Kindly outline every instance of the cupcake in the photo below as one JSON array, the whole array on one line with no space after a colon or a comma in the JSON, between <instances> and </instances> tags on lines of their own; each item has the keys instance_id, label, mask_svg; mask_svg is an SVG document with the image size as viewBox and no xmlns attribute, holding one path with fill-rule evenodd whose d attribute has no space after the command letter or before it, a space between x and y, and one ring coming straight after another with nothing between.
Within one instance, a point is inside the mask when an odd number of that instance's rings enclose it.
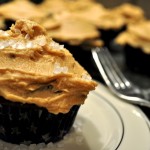
<instances>
[{"instance_id":1,"label":"cupcake","mask_svg":"<svg viewBox=\"0 0 150 150\"><path fill-rule=\"evenodd\" d=\"M95 25L96 26L98 22L100 17L107 12L107 10L102 4L95 1L89 0L84 0L70 1L68 0L67 4L67 8L72 15L73 16L80 18L84 20L86 20Z\"/></svg>"},{"instance_id":2,"label":"cupcake","mask_svg":"<svg viewBox=\"0 0 150 150\"><path fill-rule=\"evenodd\" d=\"M125 22L124 18L121 17L123 16L114 13L113 11L109 10L109 11L99 18L99 22L97 24L99 30L101 34L101 38L104 42L104 45L110 49L111 51L111 43L118 34L125 30Z\"/></svg>"},{"instance_id":3,"label":"cupcake","mask_svg":"<svg viewBox=\"0 0 150 150\"><path fill-rule=\"evenodd\" d=\"M109 46L110 41L119 33L123 30L124 30L125 22L124 18L119 14L117 14L113 11L110 9L105 8L103 5L97 2L93 1L79 1L81 0L74 2L70 2L69 9L69 11L74 18L74 16L76 17L87 21L95 26L100 35L99 36L99 40L100 38L103 42L105 46Z\"/></svg>"},{"instance_id":4,"label":"cupcake","mask_svg":"<svg viewBox=\"0 0 150 150\"><path fill-rule=\"evenodd\" d=\"M111 35L113 40L112 39L110 43L109 44L109 49L113 51L120 51L122 50L122 46L118 45L115 41L115 39L118 35L124 31L126 31L128 25L133 23L137 24L142 21L146 19L145 18L144 12L139 6L128 3L124 3L111 9L111 12L113 12L109 14L115 14L116 18L118 16L123 20L123 24L122 28L119 28L122 30L119 30L116 32L111 33L107 36ZM115 19L114 22L116 22Z\"/></svg>"},{"instance_id":5,"label":"cupcake","mask_svg":"<svg viewBox=\"0 0 150 150\"><path fill-rule=\"evenodd\" d=\"M101 38L104 42L107 47L111 50L116 50L117 47L113 47L116 43L115 44L114 40L121 32L125 31L128 25L128 24L133 23L137 23L145 19L143 10L139 7L135 5L127 3L125 3L123 4L118 6L111 9L107 9L109 10L103 15L99 18L98 27L100 29L101 33Z\"/></svg>"},{"instance_id":6,"label":"cupcake","mask_svg":"<svg viewBox=\"0 0 150 150\"><path fill-rule=\"evenodd\" d=\"M93 18L88 16L90 10L92 9L92 12L96 7L93 6L95 3L90 0L79 0L75 1L63 0L57 0L53 1L45 0L38 8L47 14L47 20L51 19L52 18L56 21L57 19L58 24L59 25L52 28L47 25L50 23L50 22L46 24L46 28L51 36L56 40L60 42L68 43L70 45L80 45L84 43L88 43L86 41L92 41L99 38L100 35L96 27L91 21L86 19L87 18ZM82 12L85 13L85 11L78 12L79 9L84 10L86 9L84 8L88 8L86 16L86 18L84 14L82 17ZM43 25L43 21L41 21L42 26ZM45 24L44 22L44 26L45 28ZM91 44L93 42L89 43ZM100 9L101 11L101 6Z\"/></svg>"},{"instance_id":7,"label":"cupcake","mask_svg":"<svg viewBox=\"0 0 150 150\"><path fill-rule=\"evenodd\" d=\"M108 9L107 9L101 4L95 1L87 0L86 2L82 0L72 1L67 0L67 10L69 13L71 18L76 18L77 22L78 22L78 26L79 30L78 32L82 32L80 34L80 38L85 38L81 41L79 38L80 42L80 43L75 44L84 47L85 50L90 49L94 47L100 47L104 45L105 43L104 39L103 38L103 34L100 30L100 24L103 23L101 19L99 19L107 14L108 14ZM79 24L80 22L84 22L88 25L84 25L84 27L81 25L80 27ZM95 34L94 36L94 32L97 32L97 37ZM92 29L93 27L92 31L90 26L93 26ZM87 33L90 34L90 38L87 34ZM88 31L89 29L89 33ZM92 34L93 33L93 36Z\"/></svg>"},{"instance_id":8,"label":"cupcake","mask_svg":"<svg viewBox=\"0 0 150 150\"><path fill-rule=\"evenodd\" d=\"M142 21L137 24L130 24L127 29L128 30L118 36L115 41L120 45L123 45L124 47L125 57L126 63L129 69L130 69L133 71L150 75L150 72L148 68L147 70L147 66L150 65L150 21L146 20L144 21Z\"/></svg>"},{"instance_id":9,"label":"cupcake","mask_svg":"<svg viewBox=\"0 0 150 150\"><path fill-rule=\"evenodd\" d=\"M11 26L10 30L6 31L1 30L0 39L0 60L0 100L0 139L8 142L20 144L21 143L27 144L45 142L43 143L56 142L63 138L64 135L68 133L73 123L81 104L83 104L89 92L95 88L96 82L92 81L90 75L75 60L70 52L61 45L55 42L50 38L45 29L36 23L25 19L16 20L16 24Z\"/></svg>"}]
</instances>

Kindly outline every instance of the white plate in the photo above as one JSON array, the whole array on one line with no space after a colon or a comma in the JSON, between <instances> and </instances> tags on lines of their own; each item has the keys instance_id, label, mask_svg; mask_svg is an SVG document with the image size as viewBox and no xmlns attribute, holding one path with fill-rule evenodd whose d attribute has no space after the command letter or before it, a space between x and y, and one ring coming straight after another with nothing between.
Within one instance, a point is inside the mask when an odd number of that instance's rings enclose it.
<instances>
[{"instance_id":1,"label":"white plate","mask_svg":"<svg viewBox=\"0 0 150 150\"><path fill-rule=\"evenodd\" d=\"M95 91L90 93L88 98L85 103L81 108L78 115L76 120L75 125L77 124L77 127L72 134L74 134L75 138L69 138L73 140L71 142L66 144L65 150L108 150L150 150L150 122L141 110L137 107L130 104L126 103L115 97L102 85L99 85ZM80 131L81 128L81 133Z\"/></svg>"},{"instance_id":2,"label":"white plate","mask_svg":"<svg viewBox=\"0 0 150 150\"><path fill-rule=\"evenodd\" d=\"M99 84L95 91L91 92L88 97L84 105L80 109L71 132L65 136L64 140L61 141L56 144L51 144L51 143L44 148L38 149L43 150L117 150L150 150L150 123L147 118L144 114L139 108L132 105L124 102L117 98L112 95L103 85ZM15 146L7 144L11 150ZM39 147L43 147L40 144ZM30 149L27 146L26 149ZM23 148L24 150L24 145Z\"/></svg>"}]
</instances>

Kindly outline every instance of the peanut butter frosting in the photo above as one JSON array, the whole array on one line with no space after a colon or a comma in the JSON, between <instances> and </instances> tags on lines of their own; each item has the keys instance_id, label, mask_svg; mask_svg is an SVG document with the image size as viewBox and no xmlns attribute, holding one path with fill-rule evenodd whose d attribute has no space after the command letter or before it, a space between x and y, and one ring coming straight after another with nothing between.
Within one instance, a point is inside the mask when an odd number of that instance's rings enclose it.
<instances>
[{"instance_id":1,"label":"peanut butter frosting","mask_svg":"<svg viewBox=\"0 0 150 150\"><path fill-rule=\"evenodd\" d=\"M98 28L96 29L119 29L125 25L125 21L121 14L116 14L116 12L106 8L102 5L99 3L95 1L84 1L78 0L76 1L70 2L70 5L68 7L71 14L71 16L81 18L82 20L86 20L93 24Z\"/></svg>"},{"instance_id":2,"label":"peanut butter frosting","mask_svg":"<svg viewBox=\"0 0 150 150\"><path fill-rule=\"evenodd\" d=\"M117 30L123 28L125 25L125 19L119 14L114 13L114 11L110 10L108 10L108 11L103 14L103 15L99 17L99 20L97 22L97 26L99 29L108 30Z\"/></svg>"},{"instance_id":3,"label":"peanut butter frosting","mask_svg":"<svg viewBox=\"0 0 150 150\"><path fill-rule=\"evenodd\" d=\"M78 17L81 16L81 12L77 16L77 12L76 10L88 8L93 9L92 12L94 10L93 5L94 3L90 0L79 0L75 1L65 0L61 0L51 1L47 0L39 6L39 9L47 12L51 15L52 15L55 20L59 22L59 26L56 27L52 29L53 28L49 28L49 21L47 21L47 25L46 28L50 35L52 37L58 41L65 42L67 42L72 45L78 45L85 42L85 41L90 40L90 41L96 38L99 38L100 34L93 22L92 23L87 19L83 18L85 15L83 15L83 17ZM46 24L42 22L40 23L45 26ZM86 18L87 16L87 12L86 14ZM92 6L90 5L91 3L92 5ZM92 42L91 42L92 44L94 43ZM53 9L48 9L51 8ZM96 13L99 14L101 13ZM76 12L76 16L75 14Z\"/></svg>"},{"instance_id":4,"label":"peanut butter frosting","mask_svg":"<svg viewBox=\"0 0 150 150\"><path fill-rule=\"evenodd\" d=\"M144 19L145 18L144 13L144 11L138 6L128 3L125 3L112 9L112 11L115 11L113 12L122 16L122 18L124 18L126 22L126 24L137 22Z\"/></svg>"},{"instance_id":5,"label":"peanut butter frosting","mask_svg":"<svg viewBox=\"0 0 150 150\"><path fill-rule=\"evenodd\" d=\"M34 17L33 16L32 21L38 22L38 23L43 25L41 26L45 26L44 27L47 31L52 29L52 30L60 27L61 25L60 19L59 21L56 17L55 19L55 16L52 14L48 14L43 17Z\"/></svg>"},{"instance_id":6,"label":"peanut butter frosting","mask_svg":"<svg viewBox=\"0 0 150 150\"><path fill-rule=\"evenodd\" d=\"M67 8L67 4L68 0L44 0L43 3L42 3L36 7L40 9L39 10L43 11L41 12L46 12L47 14L51 14L60 13L64 11L65 11L69 10Z\"/></svg>"},{"instance_id":7,"label":"peanut butter frosting","mask_svg":"<svg viewBox=\"0 0 150 150\"><path fill-rule=\"evenodd\" d=\"M118 44L125 45L127 44L132 46L133 47L137 48L141 48L145 53L150 54L150 21L146 20L144 21L142 21L137 24L132 24L128 25L127 31L126 31L119 35L116 39L116 41Z\"/></svg>"},{"instance_id":8,"label":"peanut butter frosting","mask_svg":"<svg viewBox=\"0 0 150 150\"><path fill-rule=\"evenodd\" d=\"M0 16L3 16L3 18L8 19L15 20L24 18L29 19L35 18L36 17L40 17L40 18L45 16L45 12L39 10L35 5L30 2L26 0L17 0L15 1L14 1L4 4L0 6Z\"/></svg>"},{"instance_id":9,"label":"peanut butter frosting","mask_svg":"<svg viewBox=\"0 0 150 150\"><path fill-rule=\"evenodd\" d=\"M74 18L74 16L80 18L84 20L86 20L93 24L97 26L97 22L99 22L99 18L104 15L107 11L107 9L99 3L94 2L96 1L82 0L84 1L79 0L77 1L70 1L70 3L68 3L68 7L69 11Z\"/></svg>"},{"instance_id":10,"label":"peanut butter frosting","mask_svg":"<svg viewBox=\"0 0 150 150\"><path fill-rule=\"evenodd\" d=\"M95 90L96 82L92 81L90 75L75 60L70 52L61 45L52 40L47 34L46 30L42 27L36 23L25 19L21 19L16 21L15 25L11 26L10 30L6 31L0 30L0 96L4 97L6 101L9 100L15 102L34 104L46 108L50 112L55 114L62 113L67 113L73 105L78 105L83 104L90 90Z\"/></svg>"},{"instance_id":11,"label":"peanut butter frosting","mask_svg":"<svg viewBox=\"0 0 150 150\"><path fill-rule=\"evenodd\" d=\"M18 19L25 18L36 22L40 24L45 28L52 38L57 40L57 41L70 43L68 44L73 45L78 45L83 44L88 42L86 41L96 41L101 38L99 29L106 30L119 30L131 23L138 22L145 19L143 10L139 7L128 3L123 4L114 8L109 9L105 7L100 3L95 0L45 0L38 5L29 0L14 0L0 6L0 15L5 19L17 20Z\"/></svg>"},{"instance_id":12,"label":"peanut butter frosting","mask_svg":"<svg viewBox=\"0 0 150 150\"><path fill-rule=\"evenodd\" d=\"M82 19L70 16L70 14L62 16L59 16L58 20L61 20L61 26L60 28L56 28L52 30L47 30L49 31L49 35L55 39L60 40L58 41L63 41L74 44L80 44L85 41L90 39L94 39L99 37L100 35L100 33L99 33L94 25L85 20L82 20Z\"/></svg>"}]
</instances>

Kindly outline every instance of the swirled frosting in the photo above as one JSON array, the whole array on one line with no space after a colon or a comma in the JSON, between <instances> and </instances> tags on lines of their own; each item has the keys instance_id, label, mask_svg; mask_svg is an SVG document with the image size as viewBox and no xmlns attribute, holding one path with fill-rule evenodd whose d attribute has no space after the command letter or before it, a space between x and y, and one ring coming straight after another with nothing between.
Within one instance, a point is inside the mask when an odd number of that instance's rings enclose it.
<instances>
[{"instance_id":1,"label":"swirled frosting","mask_svg":"<svg viewBox=\"0 0 150 150\"><path fill-rule=\"evenodd\" d=\"M15 25L11 26L10 30L6 31L0 30L0 96L4 97L6 101L9 100L15 102L34 104L45 108L50 112L55 114L62 113L67 113L73 105L78 105L83 104L86 98L89 91L93 90L97 84L93 81L92 81L90 76L75 60L70 52L63 47L63 45L60 45L52 40L47 34L46 30L36 23L25 19L21 19L16 21Z\"/></svg>"}]
</instances>

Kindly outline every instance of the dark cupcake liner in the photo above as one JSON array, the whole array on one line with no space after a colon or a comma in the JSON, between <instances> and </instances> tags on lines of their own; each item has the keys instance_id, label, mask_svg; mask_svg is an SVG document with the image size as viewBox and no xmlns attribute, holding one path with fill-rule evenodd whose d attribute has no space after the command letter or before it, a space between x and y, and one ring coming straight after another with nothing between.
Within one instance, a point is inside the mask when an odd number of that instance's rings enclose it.
<instances>
[{"instance_id":1,"label":"dark cupcake liner","mask_svg":"<svg viewBox=\"0 0 150 150\"><path fill-rule=\"evenodd\" d=\"M143 52L141 48L135 48L131 46L127 45L125 47L124 53L125 51L125 62L128 68L132 71L143 74L150 75L150 70L146 67L150 65L150 54L147 54Z\"/></svg>"},{"instance_id":2,"label":"dark cupcake liner","mask_svg":"<svg viewBox=\"0 0 150 150\"><path fill-rule=\"evenodd\" d=\"M108 47L110 50L114 50L111 48L114 40L117 36L118 35L123 31L127 30L126 29L126 27L124 26L118 29L111 29L107 30L103 29L99 29L99 30L101 34L101 38L104 42L104 46Z\"/></svg>"},{"instance_id":3,"label":"dark cupcake liner","mask_svg":"<svg viewBox=\"0 0 150 150\"><path fill-rule=\"evenodd\" d=\"M24 104L13 102L6 100L4 100L1 96L0 101L0 139L1 139L7 142L18 144L23 143L23 144L40 143L45 142L43 143L56 142L63 138L65 134L67 134L72 126L80 106L73 106L69 112L65 114L60 113L57 115L50 113L44 108L39 107L33 104Z\"/></svg>"}]
</instances>

